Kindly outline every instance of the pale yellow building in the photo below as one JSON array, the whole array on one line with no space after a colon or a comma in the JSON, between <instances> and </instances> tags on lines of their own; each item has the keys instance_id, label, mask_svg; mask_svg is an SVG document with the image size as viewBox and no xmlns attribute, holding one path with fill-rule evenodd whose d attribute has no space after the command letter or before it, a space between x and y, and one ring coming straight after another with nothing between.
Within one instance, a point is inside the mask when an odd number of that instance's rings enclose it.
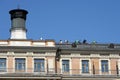
<instances>
[{"instance_id":1,"label":"pale yellow building","mask_svg":"<svg viewBox=\"0 0 120 80\"><path fill-rule=\"evenodd\" d=\"M108 44L86 43L86 41L81 42L83 43L76 42L72 43L68 42L63 42L57 43L53 40L47 40L49 39L43 40L31 40L27 39L26 34L27 30L25 25L26 17L26 15L29 13L25 10L21 9L14 9L9 12L11 16L11 27L10 32L11 34L10 39L6 40L0 40L0 80L120 80L120 44L111 44L113 43Z\"/></svg>"}]
</instances>

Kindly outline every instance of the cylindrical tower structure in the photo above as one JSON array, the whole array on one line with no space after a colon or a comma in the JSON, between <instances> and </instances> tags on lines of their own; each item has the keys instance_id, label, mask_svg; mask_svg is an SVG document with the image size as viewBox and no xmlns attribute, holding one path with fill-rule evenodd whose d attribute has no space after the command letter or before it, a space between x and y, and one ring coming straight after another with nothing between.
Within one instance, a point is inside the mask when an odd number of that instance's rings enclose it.
<instances>
[{"instance_id":1,"label":"cylindrical tower structure","mask_svg":"<svg viewBox=\"0 0 120 80\"><path fill-rule=\"evenodd\" d=\"M14 10L10 10L9 12L11 16L11 27L10 31L11 35L10 39L26 39L26 33L27 31L26 26L25 22L26 24L26 15L29 13L25 10L21 9L12 9Z\"/></svg>"}]
</instances>

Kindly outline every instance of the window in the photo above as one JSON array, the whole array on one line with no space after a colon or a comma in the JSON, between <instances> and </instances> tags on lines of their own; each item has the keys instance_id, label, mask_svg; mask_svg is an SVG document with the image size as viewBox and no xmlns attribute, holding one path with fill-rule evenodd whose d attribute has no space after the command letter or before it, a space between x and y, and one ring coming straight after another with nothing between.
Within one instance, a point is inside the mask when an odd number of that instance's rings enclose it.
<instances>
[{"instance_id":1,"label":"window","mask_svg":"<svg viewBox=\"0 0 120 80\"><path fill-rule=\"evenodd\" d=\"M34 72L41 72L45 71L44 60L45 59L34 59Z\"/></svg>"},{"instance_id":2,"label":"window","mask_svg":"<svg viewBox=\"0 0 120 80\"><path fill-rule=\"evenodd\" d=\"M6 70L6 58L0 58L0 72L5 72Z\"/></svg>"},{"instance_id":3,"label":"window","mask_svg":"<svg viewBox=\"0 0 120 80\"><path fill-rule=\"evenodd\" d=\"M101 60L101 66L102 72L108 72L108 60Z\"/></svg>"},{"instance_id":4,"label":"window","mask_svg":"<svg viewBox=\"0 0 120 80\"><path fill-rule=\"evenodd\" d=\"M18 71L25 71L25 59L23 58L16 58L15 61L15 70Z\"/></svg>"},{"instance_id":5,"label":"window","mask_svg":"<svg viewBox=\"0 0 120 80\"><path fill-rule=\"evenodd\" d=\"M89 61L87 60L82 60L82 73L89 73Z\"/></svg>"},{"instance_id":6,"label":"window","mask_svg":"<svg viewBox=\"0 0 120 80\"><path fill-rule=\"evenodd\" d=\"M62 71L65 72L69 72L69 60L62 60Z\"/></svg>"}]
</instances>

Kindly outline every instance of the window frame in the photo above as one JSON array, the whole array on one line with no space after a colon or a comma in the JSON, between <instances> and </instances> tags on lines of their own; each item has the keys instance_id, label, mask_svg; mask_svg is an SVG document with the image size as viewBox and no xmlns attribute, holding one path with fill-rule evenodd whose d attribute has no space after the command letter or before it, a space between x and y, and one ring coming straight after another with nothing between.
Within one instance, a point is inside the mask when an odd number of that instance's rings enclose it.
<instances>
[{"instance_id":1,"label":"window frame","mask_svg":"<svg viewBox=\"0 0 120 80\"><path fill-rule=\"evenodd\" d=\"M7 70L7 59L5 58L0 58L0 59L4 59L6 61L0 61L0 65L2 63L2 66L3 64L4 62L4 67L3 65L2 67L1 65L0 72L6 72Z\"/></svg>"},{"instance_id":2,"label":"window frame","mask_svg":"<svg viewBox=\"0 0 120 80\"><path fill-rule=\"evenodd\" d=\"M82 73L90 73L90 66L89 65L90 63L89 60L81 60L81 71ZM83 61L87 61L83 64ZM87 64L85 65L85 64ZM87 65L87 67L86 66ZM84 65L85 65L85 66Z\"/></svg>"},{"instance_id":3,"label":"window frame","mask_svg":"<svg viewBox=\"0 0 120 80\"><path fill-rule=\"evenodd\" d=\"M34 68L33 71L36 72L41 72L45 72L45 59L43 58L34 58L34 63L33 64ZM42 64L40 61L39 65L40 63L40 70L38 71L38 65L37 67L37 71L36 71L35 66L35 60L43 60ZM43 64L43 70L41 69L42 67Z\"/></svg>"},{"instance_id":4,"label":"window frame","mask_svg":"<svg viewBox=\"0 0 120 80\"><path fill-rule=\"evenodd\" d=\"M64 60L64 59L60 62L62 62L62 72L70 72L70 60ZM63 61L67 61L69 62L65 62L63 66Z\"/></svg>"},{"instance_id":5,"label":"window frame","mask_svg":"<svg viewBox=\"0 0 120 80\"><path fill-rule=\"evenodd\" d=\"M15 72L25 72L26 70L26 66L27 62L26 64L26 58L19 58L15 58L15 66L14 64L15 68ZM18 63L16 60L20 60L21 59L24 61L22 63L22 61ZM19 70L19 68L20 68L20 69Z\"/></svg>"},{"instance_id":6,"label":"window frame","mask_svg":"<svg viewBox=\"0 0 120 80\"><path fill-rule=\"evenodd\" d=\"M100 64L101 68L101 72L104 73L108 73L109 71L109 61L107 60L101 60L101 66ZM103 63L102 61L106 61L108 63ZM106 67L106 65L107 65L107 66ZM104 66L104 67L103 68L103 66Z\"/></svg>"}]
</instances>

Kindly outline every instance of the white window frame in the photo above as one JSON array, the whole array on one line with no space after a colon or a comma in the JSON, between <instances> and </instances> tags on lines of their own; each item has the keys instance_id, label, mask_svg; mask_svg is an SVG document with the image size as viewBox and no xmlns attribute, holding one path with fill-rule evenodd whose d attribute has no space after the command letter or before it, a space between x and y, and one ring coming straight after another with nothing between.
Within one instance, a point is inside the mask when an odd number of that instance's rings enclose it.
<instances>
[{"instance_id":1,"label":"white window frame","mask_svg":"<svg viewBox=\"0 0 120 80\"><path fill-rule=\"evenodd\" d=\"M33 67L32 71L33 73L37 73L39 72L34 72L34 59L44 59L45 64L44 62L45 73L47 73L47 61L45 57L33 57L32 62L33 62L32 65L32 69Z\"/></svg>"},{"instance_id":2,"label":"white window frame","mask_svg":"<svg viewBox=\"0 0 120 80\"><path fill-rule=\"evenodd\" d=\"M1 73L7 73L8 71L8 58L6 57L0 57L0 59L3 58L7 59L6 60L6 71L4 72L0 72Z\"/></svg>"},{"instance_id":3,"label":"white window frame","mask_svg":"<svg viewBox=\"0 0 120 80\"><path fill-rule=\"evenodd\" d=\"M110 63L110 59L99 59L99 72L101 76L103 72L102 73L101 62L103 60L108 60L108 74L106 75L111 74L111 73L110 69L111 71ZM105 75L104 73L103 75Z\"/></svg>"},{"instance_id":4,"label":"white window frame","mask_svg":"<svg viewBox=\"0 0 120 80\"><path fill-rule=\"evenodd\" d=\"M71 60L70 58L61 58L60 61L60 65L61 75L63 73L62 68L62 60L69 60L69 70L70 68L69 73L72 74L72 73L71 69L72 71Z\"/></svg>"},{"instance_id":5,"label":"white window frame","mask_svg":"<svg viewBox=\"0 0 120 80\"><path fill-rule=\"evenodd\" d=\"M92 74L92 73L91 69L92 71L91 64L91 59L86 58L82 59L84 58L80 59L80 74L84 75L85 74L85 75L88 74ZM89 62L89 73L83 73L82 72L82 60L88 60Z\"/></svg>"},{"instance_id":6,"label":"white window frame","mask_svg":"<svg viewBox=\"0 0 120 80\"><path fill-rule=\"evenodd\" d=\"M15 70L15 59L18 58L24 58L25 60L25 72L27 72L27 57L13 57L13 72L17 72ZM17 73L19 73L18 71Z\"/></svg>"}]
</instances>

